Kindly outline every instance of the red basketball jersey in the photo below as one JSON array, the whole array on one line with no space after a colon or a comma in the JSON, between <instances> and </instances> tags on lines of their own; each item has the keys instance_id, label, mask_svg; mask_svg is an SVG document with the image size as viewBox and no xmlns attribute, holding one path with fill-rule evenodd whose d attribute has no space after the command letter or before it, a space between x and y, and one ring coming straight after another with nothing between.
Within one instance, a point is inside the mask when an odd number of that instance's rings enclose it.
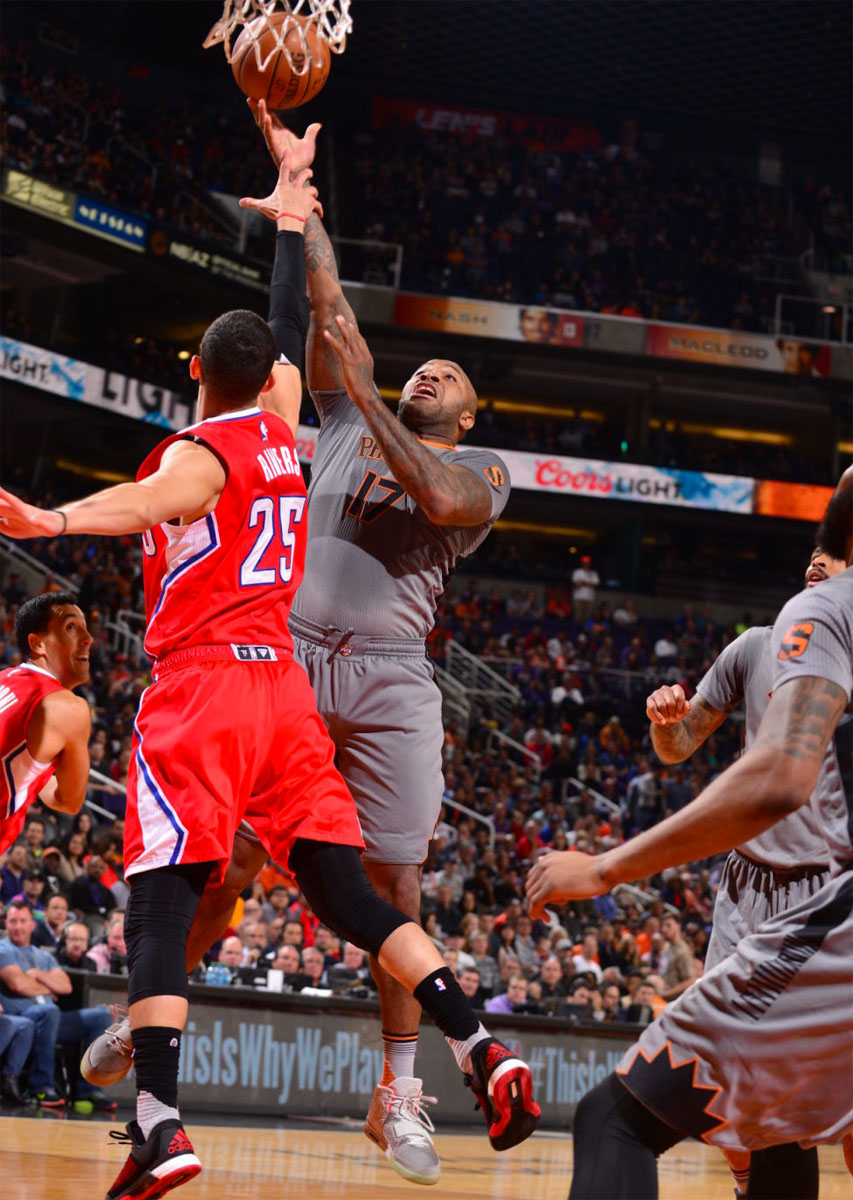
<instances>
[{"instance_id":1,"label":"red basketball jersey","mask_svg":"<svg viewBox=\"0 0 853 1200\"><path fill-rule=\"evenodd\" d=\"M226 484L213 512L189 525L163 524L143 534L145 599L147 619L145 650L155 660L176 651L204 645L275 646L293 652L287 624L293 598L303 576L306 538L306 491L290 426L274 414L253 408L208 419L164 440L142 464L136 476L139 481L156 472L167 445L187 437L204 445L218 457L226 472Z\"/></svg>"},{"instance_id":2,"label":"red basketball jersey","mask_svg":"<svg viewBox=\"0 0 853 1200\"><path fill-rule=\"evenodd\" d=\"M62 684L42 668L29 664L0 671L0 813L0 854L16 840L24 825L27 808L55 772L54 762L43 763L33 759L27 748L27 728L33 712L46 696L63 688Z\"/></svg>"}]
</instances>

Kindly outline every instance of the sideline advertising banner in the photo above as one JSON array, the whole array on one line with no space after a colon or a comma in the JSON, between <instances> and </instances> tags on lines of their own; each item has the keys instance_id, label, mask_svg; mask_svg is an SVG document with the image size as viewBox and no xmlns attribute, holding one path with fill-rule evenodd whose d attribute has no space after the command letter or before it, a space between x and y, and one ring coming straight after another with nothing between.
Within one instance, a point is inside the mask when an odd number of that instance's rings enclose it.
<instances>
[{"instance_id":1,"label":"sideline advertising banner","mask_svg":"<svg viewBox=\"0 0 853 1200\"><path fill-rule=\"evenodd\" d=\"M191 985L190 1016L182 1039L179 1081L182 1105L198 1111L359 1117L365 1112L383 1067L378 1005L294 997L251 991ZM545 1126L567 1128L581 1097L610 1073L634 1040L624 1026L616 1033L574 1027L564 1020L523 1018L504 1022L491 1016L496 1035L529 1063ZM450 1124L480 1122L454 1059L437 1027L425 1021L420 1030L419 1068L423 1071L424 1093L440 1096L439 1121ZM87 1004L116 1002L116 993L92 977ZM136 1096L131 1075L109 1091L118 1100L129 1102Z\"/></svg>"},{"instance_id":2,"label":"sideline advertising banner","mask_svg":"<svg viewBox=\"0 0 853 1200\"><path fill-rule=\"evenodd\" d=\"M651 324L647 328L646 354L654 356L731 367L747 368L791 374L829 377L831 370L831 347L811 344L795 338L775 338L765 335L715 329L703 329L692 326Z\"/></svg>"},{"instance_id":3,"label":"sideline advertising banner","mask_svg":"<svg viewBox=\"0 0 853 1200\"><path fill-rule=\"evenodd\" d=\"M600 130L591 123L550 116L523 115L497 110L383 97L375 97L373 101L372 122L374 129L389 125L416 126L428 133L444 133L456 136L492 138L498 136L515 139L528 144L546 140L550 149L562 152L578 152L599 147L603 138Z\"/></svg>"},{"instance_id":4,"label":"sideline advertising banner","mask_svg":"<svg viewBox=\"0 0 853 1200\"><path fill-rule=\"evenodd\" d=\"M406 293L396 294L394 308L394 324L400 326L538 344L581 347L583 343L584 319L578 314L532 306L516 306L494 302L446 298Z\"/></svg>"},{"instance_id":5,"label":"sideline advertising banner","mask_svg":"<svg viewBox=\"0 0 853 1200\"><path fill-rule=\"evenodd\" d=\"M832 488L622 462L613 462L500 449L499 454L509 468L513 488L597 499L636 502L744 514L756 514L810 521L820 520ZM194 421L194 398L44 349L0 335L0 378L161 427L165 432L178 431ZM317 426L299 425L295 442L301 463L311 465L319 432Z\"/></svg>"},{"instance_id":6,"label":"sideline advertising banner","mask_svg":"<svg viewBox=\"0 0 853 1200\"><path fill-rule=\"evenodd\" d=\"M162 427L166 431L177 431L193 421L194 400L182 394L43 349L0 334L0 378L31 386L71 400L77 401Z\"/></svg>"},{"instance_id":7,"label":"sideline advertising banner","mask_svg":"<svg viewBox=\"0 0 853 1200\"><path fill-rule=\"evenodd\" d=\"M698 472L626 463L617 463L501 450L501 455L509 468L513 487L614 500L632 501L749 514L752 510L754 480L750 478Z\"/></svg>"}]
</instances>

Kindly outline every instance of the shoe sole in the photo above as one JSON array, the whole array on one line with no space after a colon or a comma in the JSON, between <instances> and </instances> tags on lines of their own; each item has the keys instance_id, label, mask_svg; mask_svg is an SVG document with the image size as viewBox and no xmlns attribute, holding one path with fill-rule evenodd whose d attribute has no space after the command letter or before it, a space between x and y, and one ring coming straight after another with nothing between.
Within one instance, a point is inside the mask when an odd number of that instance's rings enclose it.
<instances>
[{"instance_id":1,"label":"shoe sole","mask_svg":"<svg viewBox=\"0 0 853 1200\"><path fill-rule=\"evenodd\" d=\"M413 1171L399 1163L393 1156L392 1152L385 1139L377 1136L366 1122L362 1128L365 1134L383 1153L394 1170L403 1178L410 1182L426 1186L438 1183L440 1179L440 1170L435 1176L424 1176Z\"/></svg>"},{"instance_id":2,"label":"shoe sole","mask_svg":"<svg viewBox=\"0 0 853 1200\"><path fill-rule=\"evenodd\" d=\"M532 1099L532 1079L528 1066L520 1062L503 1064L493 1074L489 1082L490 1093L489 1100L499 1118L490 1125L489 1135L491 1146L497 1151L506 1150L526 1140L535 1131L541 1112L540 1106Z\"/></svg>"},{"instance_id":3,"label":"shoe sole","mask_svg":"<svg viewBox=\"0 0 853 1200\"><path fill-rule=\"evenodd\" d=\"M127 1064L121 1071L109 1073L99 1071L91 1062L88 1048L80 1063L80 1073L85 1080L93 1086L101 1088L111 1086L123 1079L129 1072L133 1064L132 1057L128 1060Z\"/></svg>"},{"instance_id":4,"label":"shoe sole","mask_svg":"<svg viewBox=\"0 0 853 1200\"><path fill-rule=\"evenodd\" d=\"M179 1159L166 1163L142 1176L129 1188L111 1197L107 1194L106 1200L157 1200L168 1192L188 1182L197 1176L202 1171L202 1165L194 1155L184 1155ZM168 1174L157 1176L156 1170L168 1170Z\"/></svg>"},{"instance_id":5,"label":"shoe sole","mask_svg":"<svg viewBox=\"0 0 853 1200\"><path fill-rule=\"evenodd\" d=\"M65 1102L63 1098L55 1101L38 1100L37 1103L40 1108L51 1109L55 1110L65 1108Z\"/></svg>"}]
</instances>

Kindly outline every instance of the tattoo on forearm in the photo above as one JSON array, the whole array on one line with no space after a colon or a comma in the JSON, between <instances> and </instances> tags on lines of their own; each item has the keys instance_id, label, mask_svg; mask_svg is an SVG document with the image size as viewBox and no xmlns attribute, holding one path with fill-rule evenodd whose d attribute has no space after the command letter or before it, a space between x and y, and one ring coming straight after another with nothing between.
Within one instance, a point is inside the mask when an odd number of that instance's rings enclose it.
<instances>
[{"instance_id":1,"label":"tattoo on forearm","mask_svg":"<svg viewBox=\"0 0 853 1200\"><path fill-rule=\"evenodd\" d=\"M728 714L734 710L740 702L740 697L722 710L709 705L698 694L691 700L691 706L684 720L674 725L664 726L652 724L651 735L654 748L660 757L666 761L683 761L691 756L722 723Z\"/></svg>"},{"instance_id":2,"label":"tattoo on forearm","mask_svg":"<svg viewBox=\"0 0 853 1200\"><path fill-rule=\"evenodd\" d=\"M364 393L358 397L358 404L379 444L395 478L412 498L429 513L435 503L440 501L445 523L471 525L487 520L491 510L491 502L486 484L467 468L448 466L440 462L386 407L367 368L358 367L364 386Z\"/></svg>"},{"instance_id":3,"label":"tattoo on forearm","mask_svg":"<svg viewBox=\"0 0 853 1200\"><path fill-rule=\"evenodd\" d=\"M822 760L828 742L847 704L847 697L843 690L833 682L816 676L805 676L796 678L773 693L755 740L754 745L772 749L777 753L796 760Z\"/></svg>"},{"instance_id":4,"label":"tattoo on forearm","mask_svg":"<svg viewBox=\"0 0 853 1200\"><path fill-rule=\"evenodd\" d=\"M309 275L316 275L320 270L324 270L335 283L339 283L339 278L336 260L331 242L319 217L316 213L312 213L306 224L304 238L306 268Z\"/></svg>"}]
</instances>

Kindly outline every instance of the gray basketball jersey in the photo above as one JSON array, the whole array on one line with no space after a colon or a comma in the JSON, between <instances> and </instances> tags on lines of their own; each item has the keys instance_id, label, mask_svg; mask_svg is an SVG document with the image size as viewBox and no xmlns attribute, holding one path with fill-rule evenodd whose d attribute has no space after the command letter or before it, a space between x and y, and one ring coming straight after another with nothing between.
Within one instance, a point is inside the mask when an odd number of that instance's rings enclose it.
<instances>
[{"instance_id":1,"label":"gray basketball jersey","mask_svg":"<svg viewBox=\"0 0 853 1200\"><path fill-rule=\"evenodd\" d=\"M464 465L485 481L493 501L489 521L472 527L435 526L393 477L363 417L344 390L311 393L321 419L308 495L308 537L304 580L293 604L293 613L318 625L352 631L362 635L401 639L425 638L433 628L436 605L459 561L479 546L504 508L510 490L509 470L499 457L486 449L428 447L440 462Z\"/></svg>"},{"instance_id":2,"label":"gray basketball jersey","mask_svg":"<svg viewBox=\"0 0 853 1200\"><path fill-rule=\"evenodd\" d=\"M834 870L853 864L853 568L849 568L840 575L800 593L785 605L774 624L771 645L773 671L772 688L777 688L794 677L816 676L834 683L846 693L848 704L830 742L818 785L808 801L818 817L822 833L828 845Z\"/></svg>"},{"instance_id":3,"label":"gray basketball jersey","mask_svg":"<svg viewBox=\"0 0 853 1200\"><path fill-rule=\"evenodd\" d=\"M754 739L766 709L773 676L773 661L770 650L772 626L750 628L725 648L697 686L698 693L714 708L724 710L744 700L746 720L745 743L747 749ZM777 867L798 867L808 864L829 864L829 854L817 812L809 805L805 805L736 849L756 861ZM826 761L815 790L832 785L831 753L828 749Z\"/></svg>"}]
</instances>

